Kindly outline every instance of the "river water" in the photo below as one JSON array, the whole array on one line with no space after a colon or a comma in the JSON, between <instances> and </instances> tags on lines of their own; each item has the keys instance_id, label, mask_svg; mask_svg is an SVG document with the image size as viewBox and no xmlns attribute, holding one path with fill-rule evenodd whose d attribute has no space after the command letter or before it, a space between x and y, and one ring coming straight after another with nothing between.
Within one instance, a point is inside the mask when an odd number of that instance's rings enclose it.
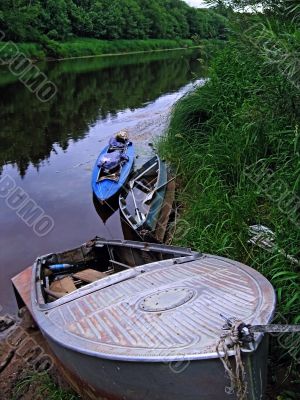
<instances>
[{"instance_id":1,"label":"river water","mask_svg":"<svg viewBox=\"0 0 300 400\"><path fill-rule=\"evenodd\" d=\"M180 97L200 82L205 72L198 59L199 53L192 51L174 51L160 53L63 61L40 64L40 68L57 87L57 94L51 101L43 103L20 82L8 72L7 67L0 68L0 113L1 117L0 136L0 179L10 179L54 221L54 228L46 236L39 236L18 216L17 211L8 206L5 198L0 198L0 304L4 312L16 312L16 305L10 279L32 263L38 255L74 247L96 235L108 238L124 238L118 210L110 215L99 215L93 201L91 186L91 171L98 154L111 135L123 128L128 128L138 156L137 165L150 157L153 150L151 145L166 127L171 107Z\"/></svg>"}]
</instances>

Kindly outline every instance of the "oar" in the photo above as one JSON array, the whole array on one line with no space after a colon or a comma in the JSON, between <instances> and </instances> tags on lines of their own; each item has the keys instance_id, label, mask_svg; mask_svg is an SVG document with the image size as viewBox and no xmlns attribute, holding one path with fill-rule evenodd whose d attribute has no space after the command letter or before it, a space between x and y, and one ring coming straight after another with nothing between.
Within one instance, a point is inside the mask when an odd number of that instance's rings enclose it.
<instances>
[{"instance_id":1,"label":"oar","mask_svg":"<svg viewBox=\"0 0 300 400\"><path fill-rule=\"evenodd\" d=\"M175 177L172 178L168 181L157 188L156 188L146 196L145 201L144 199L143 203L146 204L152 201L153 197L157 191L158 191L167 185L171 182L175 180Z\"/></svg>"},{"instance_id":2,"label":"oar","mask_svg":"<svg viewBox=\"0 0 300 400\"><path fill-rule=\"evenodd\" d=\"M134 181L130 181L129 183L130 191L131 192L134 204L135 210L138 220L139 223L142 223L142 217L143 217L141 212L140 211L137 206L136 200L133 189Z\"/></svg>"}]
</instances>

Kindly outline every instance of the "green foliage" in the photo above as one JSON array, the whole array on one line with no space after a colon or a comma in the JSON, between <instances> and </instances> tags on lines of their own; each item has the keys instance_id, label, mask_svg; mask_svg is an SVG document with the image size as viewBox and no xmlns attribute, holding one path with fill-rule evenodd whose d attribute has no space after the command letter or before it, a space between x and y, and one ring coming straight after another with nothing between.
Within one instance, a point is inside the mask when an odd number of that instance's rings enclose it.
<instances>
[{"instance_id":1,"label":"green foliage","mask_svg":"<svg viewBox=\"0 0 300 400\"><path fill-rule=\"evenodd\" d=\"M257 269L270 279L277 291L279 316L277 322L300 323L300 281L299 266L291 262L284 254L288 254L300 260L299 242L300 238L300 166L299 162L300 148L299 134L300 114L299 46L300 40L295 19L283 22L276 12L267 19L262 15L253 27L253 16L243 16L244 20L241 25L241 14L236 17L235 28L242 27L217 58L210 71L210 81L181 100L175 107L167 137L161 144L161 154L177 166L182 184L178 199L182 205L181 221L190 228L183 236L181 229L175 241L182 245L192 246L204 252L218 254L242 261ZM262 224L272 229L276 235L274 253L249 245L249 225ZM283 344L278 354L282 357L288 356L291 361L298 359L300 354L299 341Z\"/></svg>"},{"instance_id":2,"label":"green foliage","mask_svg":"<svg viewBox=\"0 0 300 400\"><path fill-rule=\"evenodd\" d=\"M0 42L0 52L1 60L5 61L9 61L15 55L19 53L21 53L33 60L39 60L45 58L45 52L42 46L38 44L28 43L18 43L17 48L17 50L14 44L9 42Z\"/></svg>"},{"instance_id":3,"label":"green foliage","mask_svg":"<svg viewBox=\"0 0 300 400\"><path fill-rule=\"evenodd\" d=\"M17 382L14 392L13 396L13 400L21 399L29 391L33 394L36 399L44 398L48 400L79 400L79 397L70 391L62 389L56 385L50 376L46 373L40 373L28 372L25 376Z\"/></svg>"},{"instance_id":4,"label":"green foliage","mask_svg":"<svg viewBox=\"0 0 300 400\"><path fill-rule=\"evenodd\" d=\"M212 6L219 12L228 16L232 10L237 10L247 12L251 11L261 13L262 12L267 16L275 15L282 20L291 21L292 19L294 23L297 19L299 22L300 14L300 7L299 0L204 0L208 5Z\"/></svg>"},{"instance_id":5,"label":"green foliage","mask_svg":"<svg viewBox=\"0 0 300 400\"><path fill-rule=\"evenodd\" d=\"M197 33L203 38L217 37L224 38L225 19L211 10L200 10L192 8L181 0L91 0L86 2L73 0L2 0L0 7L0 29L6 34L6 39L21 42L38 42L43 44L49 40L65 41L71 36L88 37L110 40L117 39L137 39L156 38L163 39L188 38Z\"/></svg>"},{"instance_id":6,"label":"green foliage","mask_svg":"<svg viewBox=\"0 0 300 400\"><path fill-rule=\"evenodd\" d=\"M124 40L108 41L93 39L74 39L67 42L60 43L56 50L56 56L63 57L67 57L86 56L106 54L122 53L157 50L192 47L195 44L190 40L168 40L158 39L136 40Z\"/></svg>"},{"instance_id":7,"label":"green foliage","mask_svg":"<svg viewBox=\"0 0 300 400\"><path fill-rule=\"evenodd\" d=\"M35 41L39 36L39 19L42 12L42 8L40 3L35 3L30 7L27 2L23 0L2 0L0 7L0 29L6 34L6 39L10 39L14 41L24 42L25 41Z\"/></svg>"},{"instance_id":8,"label":"green foliage","mask_svg":"<svg viewBox=\"0 0 300 400\"><path fill-rule=\"evenodd\" d=\"M193 40L185 39L179 39L175 40L165 39L125 40L116 40L112 41L87 38L74 38L64 42L59 42L48 39L44 43L44 45L29 43L17 43L17 52L25 54L25 56L33 60L43 60L46 56L54 58L65 58L106 55L119 53L142 52L169 49L199 47ZM9 42L0 42L0 53L1 59L9 62L16 53L16 48L14 44ZM214 49L214 44L220 42L213 39L211 48ZM205 40L200 43L205 46L207 41Z\"/></svg>"},{"instance_id":9,"label":"green foliage","mask_svg":"<svg viewBox=\"0 0 300 400\"><path fill-rule=\"evenodd\" d=\"M50 39L57 40L64 40L70 35L71 31L71 23L68 14L68 10L66 2L63 0L41 0L40 3L41 3L42 11L39 16L40 20L40 25L44 34Z\"/></svg>"}]
</instances>

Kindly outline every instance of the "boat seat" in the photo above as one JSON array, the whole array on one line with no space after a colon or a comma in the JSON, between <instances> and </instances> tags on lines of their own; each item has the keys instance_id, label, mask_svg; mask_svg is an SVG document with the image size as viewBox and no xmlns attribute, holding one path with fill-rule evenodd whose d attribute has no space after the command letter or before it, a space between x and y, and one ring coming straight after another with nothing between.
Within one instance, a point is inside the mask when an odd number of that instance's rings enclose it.
<instances>
[{"instance_id":1,"label":"boat seat","mask_svg":"<svg viewBox=\"0 0 300 400\"><path fill-rule=\"evenodd\" d=\"M81 271L74 274L73 273L73 277L87 283L91 283L104 278L107 276L106 274L93 269L88 269Z\"/></svg>"},{"instance_id":2,"label":"boat seat","mask_svg":"<svg viewBox=\"0 0 300 400\"><path fill-rule=\"evenodd\" d=\"M72 292L76 290L77 289L71 277L65 277L63 278L55 281L51 283L50 288L50 290L54 293L62 294L64 295Z\"/></svg>"},{"instance_id":3,"label":"boat seat","mask_svg":"<svg viewBox=\"0 0 300 400\"><path fill-rule=\"evenodd\" d=\"M120 177L120 175L116 173L112 173L114 174L108 174L101 177L97 180L97 183L99 183L103 181L104 180L108 179L114 181L118 181Z\"/></svg>"}]
</instances>

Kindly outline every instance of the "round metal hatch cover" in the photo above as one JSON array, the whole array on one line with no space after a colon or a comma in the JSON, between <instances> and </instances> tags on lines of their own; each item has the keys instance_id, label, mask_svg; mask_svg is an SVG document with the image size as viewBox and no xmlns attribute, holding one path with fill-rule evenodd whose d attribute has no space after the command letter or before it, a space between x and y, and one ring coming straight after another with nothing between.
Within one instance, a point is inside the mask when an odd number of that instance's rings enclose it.
<instances>
[{"instance_id":1,"label":"round metal hatch cover","mask_svg":"<svg viewBox=\"0 0 300 400\"><path fill-rule=\"evenodd\" d=\"M170 310L180 306L188 302L195 295L195 291L191 289L187 288L171 288L165 290L159 291L147 296L139 302L139 306L143 311L154 312L158 312Z\"/></svg>"}]
</instances>

